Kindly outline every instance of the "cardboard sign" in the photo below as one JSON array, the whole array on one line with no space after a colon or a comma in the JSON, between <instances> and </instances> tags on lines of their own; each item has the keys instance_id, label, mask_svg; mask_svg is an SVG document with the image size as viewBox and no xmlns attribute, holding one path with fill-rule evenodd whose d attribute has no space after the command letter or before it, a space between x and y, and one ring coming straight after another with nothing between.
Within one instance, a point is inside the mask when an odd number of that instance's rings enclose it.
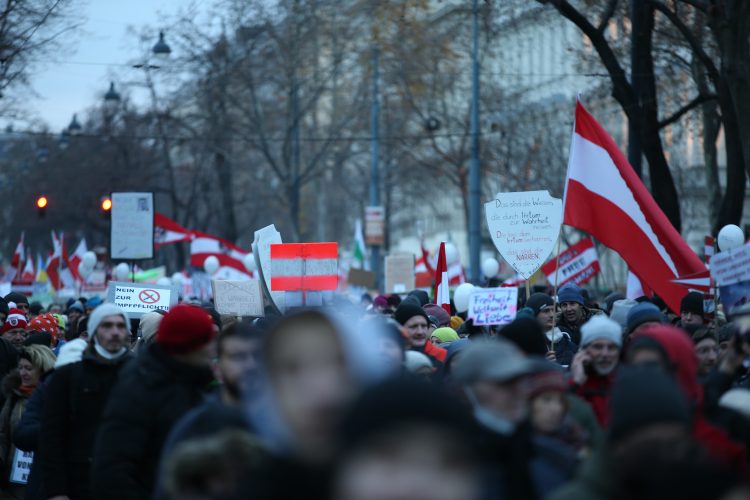
<instances>
[{"instance_id":1,"label":"cardboard sign","mask_svg":"<svg viewBox=\"0 0 750 500\"><path fill-rule=\"evenodd\" d=\"M743 282L750 281L750 245L747 244L739 248L718 253L711 258L711 267L710 271L716 282L719 287L737 284Z\"/></svg>"},{"instance_id":2,"label":"cardboard sign","mask_svg":"<svg viewBox=\"0 0 750 500\"><path fill-rule=\"evenodd\" d=\"M282 244L281 235L272 224L261 229L255 232L255 238L252 244L252 249L256 264L257 271L261 279L261 283L264 293L273 307L280 313L284 313L286 309L285 300L285 291L271 291L272 266L271 259L271 244Z\"/></svg>"},{"instance_id":3,"label":"cardboard sign","mask_svg":"<svg viewBox=\"0 0 750 500\"><path fill-rule=\"evenodd\" d=\"M152 259L154 254L154 206L153 193L147 192L121 192L112 194L110 245L110 252L112 260L127 260Z\"/></svg>"},{"instance_id":4,"label":"cardboard sign","mask_svg":"<svg viewBox=\"0 0 750 500\"><path fill-rule=\"evenodd\" d=\"M211 284L213 293L215 309L221 314L237 316L247 316L260 317L264 316L264 307L262 290L261 285L259 280L251 279L253 280L232 281L226 280L212 280Z\"/></svg>"},{"instance_id":5,"label":"cardboard sign","mask_svg":"<svg viewBox=\"0 0 750 500\"><path fill-rule=\"evenodd\" d=\"M502 287L500 288L477 289L470 296L467 317L473 320L473 324L478 326L499 325L510 323L515 318L517 310L518 288L512 288Z\"/></svg>"},{"instance_id":6,"label":"cardboard sign","mask_svg":"<svg viewBox=\"0 0 750 500\"><path fill-rule=\"evenodd\" d=\"M385 293L390 293L403 294L415 289L415 260L413 254L397 254L395 255L389 255L385 257Z\"/></svg>"},{"instance_id":7,"label":"cardboard sign","mask_svg":"<svg viewBox=\"0 0 750 500\"><path fill-rule=\"evenodd\" d=\"M515 271L525 279L529 279L549 257L557 241L562 221L562 203L560 199L552 198L547 191L530 191L525 192L498 193L495 200L485 204L486 218L492 240L501 255Z\"/></svg>"},{"instance_id":8,"label":"cardboard sign","mask_svg":"<svg viewBox=\"0 0 750 500\"><path fill-rule=\"evenodd\" d=\"M558 287L571 282L579 286L588 282L600 272L600 266L595 246L592 238L585 238L567 249L556 258L555 257L541 267L542 271L546 276L549 283ZM554 284L557 277L558 283Z\"/></svg>"},{"instance_id":9,"label":"cardboard sign","mask_svg":"<svg viewBox=\"0 0 750 500\"><path fill-rule=\"evenodd\" d=\"M33 462L34 453L25 451L15 448L14 454L10 466L10 474L9 481L12 483L25 485L28 483L28 479Z\"/></svg>"},{"instance_id":10,"label":"cardboard sign","mask_svg":"<svg viewBox=\"0 0 750 500\"><path fill-rule=\"evenodd\" d=\"M353 268L349 270L347 278L347 283L351 286L359 287L363 287L369 289L374 288L376 279L376 274L372 272Z\"/></svg>"},{"instance_id":11,"label":"cardboard sign","mask_svg":"<svg viewBox=\"0 0 750 500\"><path fill-rule=\"evenodd\" d=\"M111 281L108 286L107 295L107 302L113 303L124 310L129 318L139 318L146 313L158 309L167 310L178 302L178 292L176 287L152 284L143 284Z\"/></svg>"}]
</instances>

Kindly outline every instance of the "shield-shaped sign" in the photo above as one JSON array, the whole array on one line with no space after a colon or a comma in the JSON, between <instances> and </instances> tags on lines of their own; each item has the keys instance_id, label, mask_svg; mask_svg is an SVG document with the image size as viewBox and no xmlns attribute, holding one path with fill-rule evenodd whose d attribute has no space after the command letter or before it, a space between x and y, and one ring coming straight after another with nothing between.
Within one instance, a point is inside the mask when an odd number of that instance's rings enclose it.
<instances>
[{"instance_id":1,"label":"shield-shaped sign","mask_svg":"<svg viewBox=\"0 0 750 500\"><path fill-rule=\"evenodd\" d=\"M517 273L525 279L529 279L549 257L557 241L562 221L562 200L551 197L548 191L530 191L522 192L498 193L495 199L485 204L486 219L492 240L500 254Z\"/></svg>"},{"instance_id":2,"label":"shield-shaped sign","mask_svg":"<svg viewBox=\"0 0 750 500\"><path fill-rule=\"evenodd\" d=\"M284 313L286 309L285 292L277 292L271 291L271 265L270 248L272 244L282 244L281 235L272 224L261 229L255 232L255 238L252 247L253 254L256 261L257 271L261 278L261 284L264 292L271 303L280 313Z\"/></svg>"}]
</instances>

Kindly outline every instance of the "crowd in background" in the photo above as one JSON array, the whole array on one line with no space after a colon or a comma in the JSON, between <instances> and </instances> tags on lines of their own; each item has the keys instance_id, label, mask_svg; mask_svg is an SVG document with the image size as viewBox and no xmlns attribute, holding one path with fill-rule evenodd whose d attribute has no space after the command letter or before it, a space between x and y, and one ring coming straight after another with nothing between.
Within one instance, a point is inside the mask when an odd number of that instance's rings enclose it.
<instances>
[{"instance_id":1,"label":"crowd in background","mask_svg":"<svg viewBox=\"0 0 750 500\"><path fill-rule=\"evenodd\" d=\"M133 320L114 304L84 298L45 308L14 292L0 301L0 376L0 498L56 499L332 499L336 500L645 499L750 499L748 449L750 442L750 308L707 315L702 294L691 292L684 297L678 314L672 314L657 298L630 300L614 293L597 302L585 289L567 285L553 295L539 292L522 298L515 320L506 325L479 328L464 314L431 303L427 292L416 290L406 295L364 296L358 305L339 296L333 306L275 313L270 306L264 318L222 317L208 304L183 303Z\"/></svg>"}]
</instances>

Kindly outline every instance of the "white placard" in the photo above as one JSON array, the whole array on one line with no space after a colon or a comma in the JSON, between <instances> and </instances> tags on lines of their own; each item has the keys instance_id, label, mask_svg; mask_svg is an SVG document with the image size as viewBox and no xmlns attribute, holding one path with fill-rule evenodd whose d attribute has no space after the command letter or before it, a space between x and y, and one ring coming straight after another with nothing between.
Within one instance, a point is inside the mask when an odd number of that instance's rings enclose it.
<instances>
[{"instance_id":1,"label":"white placard","mask_svg":"<svg viewBox=\"0 0 750 500\"><path fill-rule=\"evenodd\" d=\"M178 302L178 292L176 287L152 284L143 284L111 281L108 285L107 297L107 302L113 303L125 311L129 318L139 318L146 313L156 309L167 310Z\"/></svg>"},{"instance_id":2,"label":"white placard","mask_svg":"<svg viewBox=\"0 0 750 500\"><path fill-rule=\"evenodd\" d=\"M116 260L129 260L152 259L154 251L154 206L153 193L147 192L121 192L112 194L110 246L111 259Z\"/></svg>"},{"instance_id":3,"label":"white placard","mask_svg":"<svg viewBox=\"0 0 750 500\"><path fill-rule=\"evenodd\" d=\"M732 250L721 252L713 256L710 261L710 271L718 286L725 286L732 285L750 280L750 245L746 245Z\"/></svg>"},{"instance_id":4,"label":"white placard","mask_svg":"<svg viewBox=\"0 0 750 500\"><path fill-rule=\"evenodd\" d=\"M412 290L416 287L415 266L415 260L413 254L396 254L394 255L389 255L385 257L385 293L390 293L403 294Z\"/></svg>"},{"instance_id":5,"label":"white placard","mask_svg":"<svg viewBox=\"0 0 750 500\"><path fill-rule=\"evenodd\" d=\"M272 244L281 244L282 240L281 235L272 224L261 229L255 232L255 237L252 246L252 250L256 263L257 272L261 275L263 290L271 303L279 312L283 313L286 309L285 296L285 292L281 291L271 292L271 270L272 266L271 262L270 249Z\"/></svg>"},{"instance_id":6,"label":"white placard","mask_svg":"<svg viewBox=\"0 0 750 500\"><path fill-rule=\"evenodd\" d=\"M9 481L12 483L24 485L28 483L28 479L33 462L34 453L25 451L15 448L12 462L10 465L10 474Z\"/></svg>"},{"instance_id":7,"label":"white placard","mask_svg":"<svg viewBox=\"0 0 750 500\"><path fill-rule=\"evenodd\" d=\"M525 192L497 193L496 199L485 204L486 219L491 237L499 253L523 279L529 279L549 257L557 241L562 221L562 200L551 197L547 191L529 191Z\"/></svg>"},{"instance_id":8,"label":"white placard","mask_svg":"<svg viewBox=\"0 0 750 500\"><path fill-rule=\"evenodd\" d=\"M516 315L517 310L518 290L516 287L498 287L500 288L475 289L470 296L467 317L473 320L473 324L477 326L496 325L506 324L512 322Z\"/></svg>"},{"instance_id":9,"label":"white placard","mask_svg":"<svg viewBox=\"0 0 750 500\"><path fill-rule=\"evenodd\" d=\"M236 316L247 316L260 317L264 316L264 304L260 280L251 279L251 280L234 281L228 280L211 280L215 308L220 314L224 314Z\"/></svg>"}]
</instances>

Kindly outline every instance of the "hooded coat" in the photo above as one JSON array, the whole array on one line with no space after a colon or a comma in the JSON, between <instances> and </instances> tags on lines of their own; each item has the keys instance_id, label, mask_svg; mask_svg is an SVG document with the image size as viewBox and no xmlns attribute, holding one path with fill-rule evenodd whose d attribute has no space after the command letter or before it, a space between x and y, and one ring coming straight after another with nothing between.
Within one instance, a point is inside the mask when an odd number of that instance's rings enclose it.
<instances>
[{"instance_id":1,"label":"hooded coat","mask_svg":"<svg viewBox=\"0 0 750 500\"><path fill-rule=\"evenodd\" d=\"M21 379L18 370L13 370L3 379L1 389L5 398L3 406L0 412L0 459L2 462L2 485L9 485L10 466L16 451L16 447L13 442L14 430L20 421L24 413L30 394L21 390ZM16 485L12 485L13 491L20 488Z\"/></svg>"},{"instance_id":2,"label":"hooded coat","mask_svg":"<svg viewBox=\"0 0 750 500\"><path fill-rule=\"evenodd\" d=\"M179 362L162 350L157 342L151 345L134 360L123 367L107 401L94 443L93 462L91 469L91 490L93 498L105 498L109 500L149 498L154 488L156 474L163 444L173 425L188 411L202 402L205 389L214 378L209 367L199 368Z\"/></svg>"},{"instance_id":3,"label":"hooded coat","mask_svg":"<svg viewBox=\"0 0 750 500\"><path fill-rule=\"evenodd\" d=\"M680 329L666 325L650 326L633 336L633 340L642 337L650 338L658 343L663 349L667 356L676 380L691 404L693 412L693 423L692 434L695 440L701 443L713 458L733 466L738 470L743 470L747 469L746 452L742 446L730 440L729 436L722 430L710 424L704 416L703 407L703 389L698 380L697 375L698 361L696 357L692 340Z\"/></svg>"}]
</instances>

